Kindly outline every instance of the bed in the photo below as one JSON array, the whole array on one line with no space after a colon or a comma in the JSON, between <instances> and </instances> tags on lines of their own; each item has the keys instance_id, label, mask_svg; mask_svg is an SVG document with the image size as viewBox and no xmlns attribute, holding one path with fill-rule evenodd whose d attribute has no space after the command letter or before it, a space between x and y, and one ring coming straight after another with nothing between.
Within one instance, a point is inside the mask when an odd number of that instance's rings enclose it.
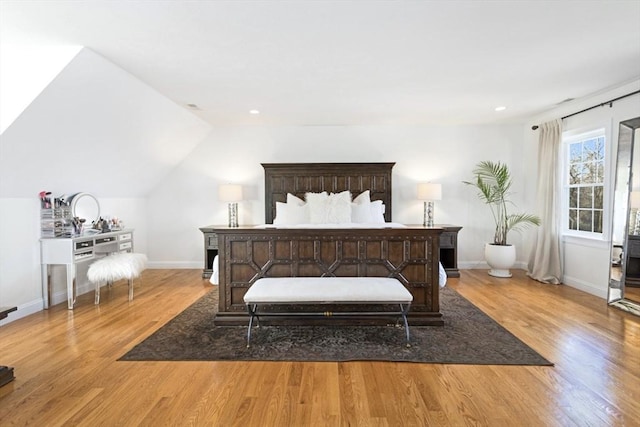
<instances>
[{"instance_id":1,"label":"bed","mask_svg":"<svg viewBox=\"0 0 640 427\"><path fill-rule=\"evenodd\" d=\"M269 277L388 277L397 279L411 292L413 299L408 317L411 325L442 325L443 321L439 306L439 239L442 229L398 224L392 222L392 163L263 163L265 179L265 225L230 228L226 227L214 228L220 249L218 262L219 308L214 320L216 325L247 325L248 315L243 298L249 287L259 279ZM366 195L371 202L371 212L379 212L379 220L370 223L294 224L279 224L283 206L305 199L307 193L319 194L323 192L336 194L349 192L353 202ZM307 317L283 316L281 320L274 316L273 323L323 323L323 319L311 319ZM348 319L350 323L381 323L387 320L367 318ZM297 306L274 306L273 311L282 310L290 314L296 312Z\"/></svg>"}]
</instances>

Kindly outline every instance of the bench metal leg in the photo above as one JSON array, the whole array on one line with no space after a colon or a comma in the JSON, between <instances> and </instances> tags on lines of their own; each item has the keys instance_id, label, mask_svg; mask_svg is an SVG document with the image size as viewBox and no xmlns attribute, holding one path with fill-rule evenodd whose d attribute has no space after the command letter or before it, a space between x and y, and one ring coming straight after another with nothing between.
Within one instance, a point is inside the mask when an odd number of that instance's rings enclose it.
<instances>
[{"instance_id":1,"label":"bench metal leg","mask_svg":"<svg viewBox=\"0 0 640 427\"><path fill-rule=\"evenodd\" d=\"M257 308L257 304L247 304L247 309L249 313L250 317L248 326L247 335L247 348L251 347L250 346L250 343L252 327L254 318L256 318L257 327L259 327L259 319L256 313Z\"/></svg>"},{"instance_id":2,"label":"bench metal leg","mask_svg":"<svg viewBox=\"0 0 640 427\"><path fill-rule=\"evenodd\" d=\"M404 322L406 334L406 338L407 342L406 346L409 347L411 346L410 341L410 333L408 323L407 316L410 306L410 304L400 304L400 308L402 313L402 317Z\"/></svg>"}]
</instances>

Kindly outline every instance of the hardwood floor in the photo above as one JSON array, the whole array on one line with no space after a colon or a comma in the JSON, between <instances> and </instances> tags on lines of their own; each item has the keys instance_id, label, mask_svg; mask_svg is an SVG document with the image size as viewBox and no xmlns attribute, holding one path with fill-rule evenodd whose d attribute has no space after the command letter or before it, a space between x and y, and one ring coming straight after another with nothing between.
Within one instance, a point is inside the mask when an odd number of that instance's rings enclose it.
<instances>
[{"instance_id":1,"label":"hardwood floor","mask_svg":"<svg viewBox=\"0 0 640 427\"><path fill-rule=\"evenodd\" d=\"M198 270L147 270L137 283L135 299L129 304L125 281L103 291L100 306L93 305L93 293L81 296L74 311L66 310L66 303L0 327L0 362L15 368L16 380L0 388L0 426L26 425L123 426L245 425L260 426L370 426L431 425L462 426L638 426L640 421L640 318L607 306L604 300L565 286L546 285L530 280L519 270L513 279L494 279L481 270L462 270L460 279L449 279L449 285L552 362L556 366L490 366L371 362L326 363L238 362L117 362L119 357L211 289Z\"/></svg>"},{"instance_id":2,"label":"hardwood floor","mask_svg":"<svg viewBox=\"0 0 640 427\"><path fill-rule=\"evenodd\" d=\"M627 286L625 289L625 298L629 299L635 302L639 302L640 304L640 287L635 286L633 287Z\"/></svg>"}]
</instances>

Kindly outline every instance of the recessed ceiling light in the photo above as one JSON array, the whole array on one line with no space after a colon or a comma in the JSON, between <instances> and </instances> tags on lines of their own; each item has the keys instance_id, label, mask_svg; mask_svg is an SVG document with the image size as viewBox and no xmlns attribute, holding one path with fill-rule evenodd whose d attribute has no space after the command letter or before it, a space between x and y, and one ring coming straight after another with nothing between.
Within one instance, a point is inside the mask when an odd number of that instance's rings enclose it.
<instances>
[{"instance_id":1,"label":"recessed ceiling light","mask_svg":"<svg viewBox=\"0 0 640 427\"><path fill-rule=\"evenodd\" d=\"M506 107L504 106L499 106L495 108L495 112L496 111L498 112L506 110Z\"/></svg>"},{"instance_id":2,"label":"recessed ceiling light","mask_svg":"<svg viewBox=\"0 0 640 427\"><path fill-rule=\"evenodd\" d=\"M185 104L191 109L196 110L200 110L200 109L197 104L191 103Z\"/></svg>"},{"instance_id":3,"label":"recessed ceiling light","mask_svg":"<svg viewBox=\"0 0 640 427\"><path fill-rule=\"evenodd\" d=\"M249 113L255 115L260 114L260 111L255 109L253 109L249 111Z\"/></svg>"}]
</instances>

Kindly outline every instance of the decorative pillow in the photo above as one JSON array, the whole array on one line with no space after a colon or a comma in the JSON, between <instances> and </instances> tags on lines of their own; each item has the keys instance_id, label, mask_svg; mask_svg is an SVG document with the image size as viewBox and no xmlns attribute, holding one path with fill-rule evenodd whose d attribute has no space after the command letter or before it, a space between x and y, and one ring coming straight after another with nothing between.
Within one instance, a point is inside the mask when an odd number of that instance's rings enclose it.
<instances>
[{"instance_id":1,"label":"decorative pillow","mask_svg":"<svg viewBox=\"0 0 640 427\"><path fill-rule=\"evenodd\" d=\"M307 212L306 206L300 206L294 203L290 204L288 203L276 202L276 216L273 222L274 225L287 225L304 224L309 222Z\"/></svg>"},{"instance_id":2,"label":"decorative pillow","mask_svg":"<svg viewBox=\"0 0 640 427\"><path fill-rule=\"evenodd\" d=\"M385 223L384 213L385 207L381 200L378 200L370 202L371 210L372 223Z\"/></svg>"},{"instance_id":3,"label":"decorative pillow","mask_svg":"<svg viewBox=\"0 0 640 427\"><path fill-rule=\"evenodd\" d=\"M303 200L290 193L287 193L287 199L286 203L291 204L295 204L299 206L303 206L305 203Z\"/></svg>"},{"instance_id":4,"label":"decorative pillow","mask_svg":"<svg viewBox=\"0 0 640 427\"><path fill-rule=\"evenodd\" d=\"M351 208L351 223L358 223L363 224L372 223L371 207L370 204L362 204L352 203Z\"/></svg>"},{"instance_id":5,"label":"decorative pillow","mask_svg":"<svg viewBox=\"0 0 640 427\"><path fill-rule=\"evenodd\" d=\"M309 215L309 222L313 224L326 224L351 223L351 193L348 191L342 191L344 192L327 194L326 192L318 193L306 193L305 198L307 203Z\"/></svg>"},{"instance_id":6,"label":"decorative pillow","mask_svg":"<svg viewBox=\"0 0 640 427\"><path fill-rule=\"evenodd\" d=\"M309 218L309 222L316 224L327 223L327 201L329 196L325 191L320 193L306 193L305 198L308 208Z\"/></svg>"},{"instance_id":7,"label":"decorative pillow","mask_svg":"<svg viewBox=\"0 0 640 427\"><path fill-rule=\"evenodd\" d=\"M346 223L350 223L351 221L352 208L351 195L350 191L342 191L344 192L330 194L327 200L327 205L326 222L338 224Z\"/></svg>"},{"instance_id":8,"label":"decorative pillow","mask_svg":"<svg viewBox=\"0 0 640 427\"><path fill-rule=\"evenodd\" d=\"M372 223L371 206L369 189L354 198L351 208L351 223Z\"/></svg>"},{"instance_id":9,"label":"decorative pillow","mask_svg":"<svg viewBox=\"0 0 640 427\"><path fill-rule=\"evenodd\" d=\"M353 199L353 203L360 204L368 204L371 202L370 197L370 191L366 190Z\"/></svg>"}]
</instances>

